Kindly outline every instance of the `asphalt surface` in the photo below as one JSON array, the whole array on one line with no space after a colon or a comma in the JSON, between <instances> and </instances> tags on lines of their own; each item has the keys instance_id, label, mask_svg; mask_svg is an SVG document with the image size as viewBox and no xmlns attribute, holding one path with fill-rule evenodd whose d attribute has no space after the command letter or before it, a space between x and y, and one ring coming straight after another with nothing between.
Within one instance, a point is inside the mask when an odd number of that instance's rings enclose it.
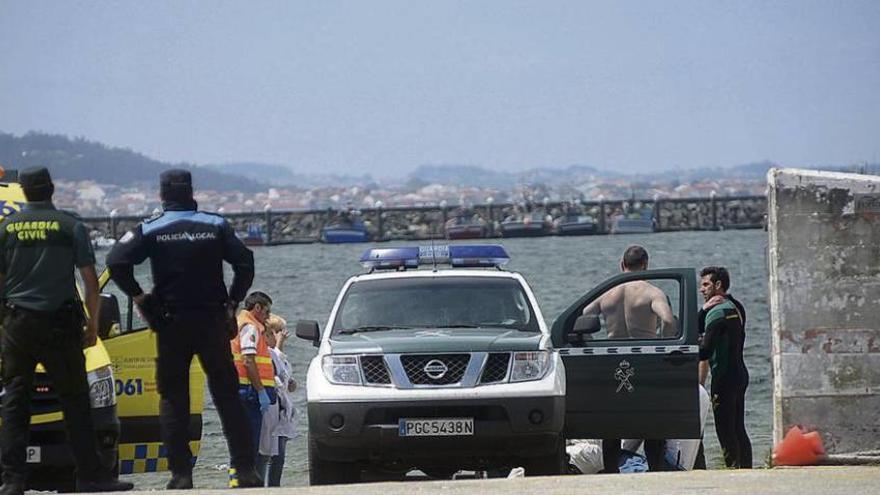
<instances>
[{"instance_id":1,"label":"asphalt surface","mask_svg":"<svg viewBox=\"0 0 880 495\"><path fill-rule=\"evenodd\" d=\"M403 495L424 494L462 495L496 493L508 493L512 494L539 493L545 495L581 493L618 495L627 494L661 495L670 494L781 494L811 495L880 493L880 466L833 466L823 467L761 469L736 471L726 470L616 475L574 475L550 477L477 480L398 482L316 487L265 488L244 490L248 493L264 493L300 495L309 494L359 494ZM183 492L191 495L231 493L229 491L212 489ZM144 491L131 494L156 492Z\"/></svg>"}]
</instances>

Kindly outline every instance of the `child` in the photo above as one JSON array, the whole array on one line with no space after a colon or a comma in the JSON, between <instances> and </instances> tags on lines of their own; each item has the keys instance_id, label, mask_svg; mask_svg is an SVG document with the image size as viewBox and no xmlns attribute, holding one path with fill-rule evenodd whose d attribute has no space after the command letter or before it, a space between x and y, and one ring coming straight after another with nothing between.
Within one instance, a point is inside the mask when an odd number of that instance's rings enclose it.
<instances>
[{"instance_id":1,"label":"child","mask_svg":"<svg viewBox=\"0 0 880 495\"><path fill-rule=\"evenodd\" d=\"M278 400L264 414L260 438L258 472L264 477L266 487L279 487L285 460L285 448L288 439L293 437L295 433L293 393L297 386L292 375L292 366L283 351L283 344L289 336L284 319L274 314L267 320L265 336L271 356L274 370Z\"/></svg>"}]
</instances>

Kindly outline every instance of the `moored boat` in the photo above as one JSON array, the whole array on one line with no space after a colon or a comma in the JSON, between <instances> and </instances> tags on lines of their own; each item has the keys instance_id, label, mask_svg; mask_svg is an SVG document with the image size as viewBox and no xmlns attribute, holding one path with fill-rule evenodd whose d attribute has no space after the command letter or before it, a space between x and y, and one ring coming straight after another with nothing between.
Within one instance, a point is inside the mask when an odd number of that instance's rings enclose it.
<instances>
[{"instance_id":1,"label":"moored boat","mask_svg":"<svg viewBox=\"0 0 880 495\"><path fill-rule=\"evenodd\" d=\"M369 235L363 221L359 220L352 222L340 222L328 225L322 229L321 237L321 241L328 244L345 243L357 243L369 241Z\"/></svg>"},{"instance_id":2,"label":"moored boat","mask_svg":"<svg viewBox=\"0 0 880 495\"><path fill-rule=\"evenodd\" d=\"M556 225L556 233L563 236L586 235L592 235L598 233L598 228L597 223L593 217L588 215L568 215L559 219Z\"/></svg>"},{"instance_id":3,"label":"moored boat","mask_svg":"<svg viewBox=\"0 0 880 495\"><path fill-rule=\"evenodd\" d=\"M626 234L651 233L655 231L655 222L652 214L649 210L648 213L624 215L623 214L614 216L612 219L611 234Z\"/></svg>"},{"instance_id":4,"label":"moored boat","mask_svg":"<svg viewBox=\"0 0 880 495\"><path fill-rule=\"evenodd\" d=\"M263 230L261 226L256 224L250 224L247 229L247 233L243 236L240 236L244 244L248 246L261 246L265 244L265 239L263 234Z\"/></svg>"},{"instance_id":5,"label":"moored boat","mask_svg":"<svg viewBox=\"0 0 880 495\"><path fill-rule=\"evenodd\" d=\"M515 237L536 237L548 235L551 229L548 223L546 222L542 213L532 213L521 216L511 217L502 221L500 225L501 229L502 237L508 238Z\"/></svg>"},{"instance_id":6,"label":"moored boat","mask_svg":"<svg viewBox=\"0 0 880 495\"><path fill-rule=\"evenodd\" d=\"M486 237L486 225L481 219L477 218L462 216L458 216L448 220L444 226L446 238L451 240L462 239L474 239Z\"/></svg>"}]
</instances>

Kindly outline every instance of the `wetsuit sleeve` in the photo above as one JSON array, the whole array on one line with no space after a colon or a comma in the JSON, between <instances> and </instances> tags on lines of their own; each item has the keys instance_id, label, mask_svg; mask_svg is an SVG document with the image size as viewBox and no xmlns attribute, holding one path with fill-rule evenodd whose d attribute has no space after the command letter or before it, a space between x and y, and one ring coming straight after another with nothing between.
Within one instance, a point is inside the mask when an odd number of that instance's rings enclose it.
<instances>
[{"instance_id":1,"label":"wetsuit sleeve","mask_svg":"<svg viewBox=\"0 0 880 495\"><path fill-rule=\"evenodd\" d=\"M94 265L96 261L93 247L90 241L88 230L84 223L78 221L74 227L73 237L74 241L73 249L74 251L74 263L77 268L81 268L85 266Z\"/></svg>"},{"instance_id":2,"label":"wetsuit sleeve","mask_svg":"<svg viewBox=\"0 0 880 495\"><path fill-rule=\"evenodd\" d=\"M124 235L111 249L106 258L106 263L110 271L111 278L126 295L134 297L144 293L134 276L134 266L143 262L148 256L146 242L142 234L141 226L139 225Z\"/></svg>"},{"instance_id":3,"label":"wetsuit sleeve","mask_svg":"<svg viewBox=\"0 0 880 495\"><path fill-rule=\"evenodd\" d=\"M723 311L717 310L710 310L707 314L705 320L705 331L701 339L699 355L700 360L706 360L710 358L721 340L725 321Z\"/></svg>"},{"instance_id":4,"label":"wetsuit sleeve","mask_svg":"<svg viewBox=\"0 0 880 495\"><path fill-rule=\"evenodd\" d=\"M253 254L235 234L230 224L225 221L222 232L224 245L224 260L232 266L233 272L233 279L229 291L229 298L234 301L239 302L243 300L252 284L255 271Z\"/></svg>"}]
</instances>

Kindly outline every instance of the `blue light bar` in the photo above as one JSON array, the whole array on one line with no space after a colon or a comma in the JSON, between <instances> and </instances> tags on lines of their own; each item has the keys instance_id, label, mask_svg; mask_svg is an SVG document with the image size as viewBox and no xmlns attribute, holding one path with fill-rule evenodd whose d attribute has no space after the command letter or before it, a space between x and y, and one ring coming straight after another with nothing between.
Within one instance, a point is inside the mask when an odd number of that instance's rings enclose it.
<instances>
[{"instance_id":1,"label":"blue light bar","mask_svg":"<svg viewBox=\"0 0 880 495\"><path fill-rule=\"evenodd\" d=\"M419 247L398 247L396 248L375 248L366 250L361 257L359 261L364 268L373 269L389 269L410 268L417 268L419 265Z\"/></svg>"},{"instance_id":2,"label":"blue light bar","mask_svg":"<svg viewBox=\"0 0 880 495\"><path fill-rule=\"evenodd\" d=\"M375 248L366 250L359 261L367 269L397 269L416 268L421 265L447 264L453 267L500 267L509 262L509 257L502 245L484 244L478 245L436 245L389 248Z\"/></svg>"},{"instance_id":3,"label":"blue light bar","mask_svg":"<svg viewBox=\"0 0 880 495\"><path fill-rule=\"evenodd\" d=\"M450 262L453 267L502 267L511 260L502 245L490 244L481 245L454 245L449 247L450 258Z\"/></svg>"}]
</instances>

